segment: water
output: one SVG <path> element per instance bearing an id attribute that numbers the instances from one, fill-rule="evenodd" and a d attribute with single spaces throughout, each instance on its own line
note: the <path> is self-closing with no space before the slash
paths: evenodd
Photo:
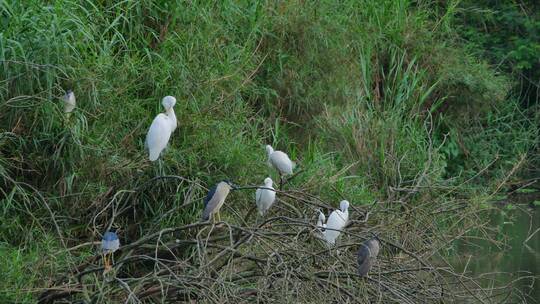
<path id="1" fill-rule="evenodd" d="M 507 246 L 501 247 L 484 240 L 475 240 L 461 241 L 457 244 L 458 254 L 452 258 L 452 262 L 459 273 L 466 268 L 468 276 L 476 276 L 488 273 L 496 273 L 492 275 L 487 275 L 485 280 L 481 281 L 483 287 L 511 284 L 515 287 L 517 292 L 512 294 L 506 299 L 507 293 L 498 298 L 504 302 L 523 303 L 540 303 L 540 229 L 540 208 L 533 209 L 521 206 L 512 210 L 504 209 L 491 211 L 490 218 L 493 225 L 499 229 L 497 239 L 506 241 Z M 520 275 L 529 277 L 516 280 Z M 531 237 L 535 231 L 537 232 Z"/>

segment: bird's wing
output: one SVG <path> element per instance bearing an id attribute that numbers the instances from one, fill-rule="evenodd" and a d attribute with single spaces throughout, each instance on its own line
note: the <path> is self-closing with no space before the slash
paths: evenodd
<path id="1" fill-rule="evenodd" d="M 288 156 L 284 153 L 280 151 L 275 151 L 271 156 L 271 162 L 280 172 L 288 174 L 292 174 L 292 163 Z"/>
<path id="2" fill-rule="evenodd" d="M 169 124 L 168 124 L 166 115 L 161 113 L 155 117 L 148 131 L 145 144 L 148 148 L 150 152 L 150 160 L 156 160 L 163 149 L 167 146 L 171 133 L 171 129 Z"/>
<path id="3" fill-rule="evenodd" d="M 261 197 L 262 193 L 262 189 L 257 189 L 256 192 L 256 203 L 259 204 Z"/>
<path id="4" fill-rule="evenodd" d="M 208 204 L 210 200 L 211 200 L 215 193 L 217 188 L 217 185 L 216 185 L 210 189 L 205 199 L 204 198 L 204 203 L 205 209 Z"/>
<path id="5" fill-rule="evenodd" d="M 207 196 L 204 201 L 205 207 L 202 218 L 204 220 L 208 220 L 210 217 L 210 215 L 214 209 L 218 206 L 219 202 L 219 200 L 216 194 L 217 186 L 216 184 L 209 192 Z"/>
<path id="6" fill-rule="evenodd" d="M 363 242 L 360 246 L 360 247 L 357 258 L 358 264 L 359 266 L 363 264 L 369 257 L 370 255 L 368 246 L 364 243 Z"/>
<path id="7" fill-rule="evenodd" d="M 345 219 L 341 211 L 339 210 L 334 210 L 330 215 L 327 221 L 328 228 L 341 230 L 344 227 L 345 223 Z"/>

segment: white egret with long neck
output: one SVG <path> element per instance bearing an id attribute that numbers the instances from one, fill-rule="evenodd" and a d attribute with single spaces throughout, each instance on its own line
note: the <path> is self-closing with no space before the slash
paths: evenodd
<path id="1" fill-rule="evenodd" d="M 340 208 L 333 211 L 328 218 L 325 229 L 322 233 L 324 238 L 329 246 L 335 245 L 336 240 L 339 236 L 342 230 L 346 225 L 348 221 L 349 214 L 348 210 L 349 202 L 345 200 L 340 202 Z M 318 219 L 321 219 L 320 215 Z"/>
<path id="2" fill-rule="evenodd" d="M 291 160 L 287 154 L 281 151 L 274 150 L 272 146 L 266 144 L 266 150 L 268 157 L 268 164 L 272 166 L 277 169 L 280 175 L 280 190 L 283 185 L 283 175 L 291 175 L 295 166 L 295 163 L 291 161 Z"/>
<path id="3" fill-rule="evenodd" d="M 177 119 L 173 108 L 176 103 L 176 98 L 172 96 L 167 96 L 162 99 L 162 104 L 165 109 L 165 113 L 161 113 L 156 116 L 151 125 L 147 134 L 145 144 L 149 151 L 149 157 L 150 161 L 154 161 L 158 159 L 168 144 L 170 138 L 177 126 Z"/>
<path id="4" fill-rule="evenodd" d="M 271 178 L 267 177 L 264 181 L 264 188 L 260 188 L 256 190 L 256 204 L 258 209 L 261 216 L 263 216 L 273 204 L 276 198 L 276 193 L 273 187 L 273 182 Z"/>

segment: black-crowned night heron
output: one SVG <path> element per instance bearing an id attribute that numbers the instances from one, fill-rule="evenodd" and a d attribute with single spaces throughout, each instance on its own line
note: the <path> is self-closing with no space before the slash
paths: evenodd
<path id="1" fill-rule="evenodd" d="M 76 100 L 74 92 L 71 90 L 67 90 L 66 94 L 64 95 L 62 99 L 64 103 L 64 112 L 66 113 L 70 113 L 75 109 L 76 105 Z"/>
<path id="2" fill-rule="evenodd" d="M 272 166 L 277 169 L 280 175 L 280 189 L 282 188 L 283 182 L 283 175 L 291 175 L 295 166 L 295 163 L 291 161 L 287 154 L 281 151 L 275 151 L 270 145 L 266 145 L 266 150 L 268 157 L 268 164 Z"/>
<path id="3" fill-rule="evenodd" d="M 217 221 L 221 221 L 219 211 L 223 204 L 230 191 L 236 188 L 234 184 L 227 180 L 223 180 L 217 184 L 217 185 L 210 189 L 204 201 L 205 208 L 203 212 L 202 219 L 204 221 L 208 221 L 211 217 L 213 222 L 216 222 L 216 218 L 217 216 Z"/>
<path id="4" fill-rule="evenodd" d="M 339 236 L 341 231 L 346 225 L 348 221 L 349 214 L 348 210 L 349 202 L 344 200 L 340 202 L 340 208 L 333 211 L 328 218 L 326 225 L 324 222 L 325 218 L 323 213 L 319 211 L 319 216 L 317 224 L 318 227 L 324 228 L 324 232 L 320 228 L 322 236 L 326 241 L 329 246 L 335 245 L 336 240 Z"/>
<path id="5" fill-rule="evenodd" d="M 174 132 L 177 126 L 177 119 L 173 108 L 176 102 L 176 98 L 172 96 L 167 96 L 162 99 L 162 104 L 165 109 L 165 113 L 158 114 L 153 121 L 147 133 L 145 144 L 149 151 L 149 157 L 150 161 L 154 161 L 158 159 L 160 155 L 167 146 L 172 133 Z"/>
<path id="6" fill-rule="evenodd" d="M 276 198 L 276 193 L 273 187 L 273 182 L 271 178 L 267 177 L 264 181 L 263 189 L 260 188 L 256 190 L 256 204 L 259 212 L 262 217 L 273 204 Z"/>
<path id="7" fill-rule="evenodd" d="M 357 258 L 358 264 L 358 274 L 363 277 L 367 275 L 375 261 L 380 249 L 380 242 L 377 235 L 361 244 L 359 249 Z"/>
<path id="8" fill-rule="evenodd" d="M 102 249 L 102 254 L 103 254 L 105 270 L 108 271 L 112 267 L 111 262 L 113 262 L 113 253 L 118 250 L 120 246 L 120 242 L 118 237 L 116 233 L 115 232 L 107 231 L 103 236 L 101 245 Z"/>

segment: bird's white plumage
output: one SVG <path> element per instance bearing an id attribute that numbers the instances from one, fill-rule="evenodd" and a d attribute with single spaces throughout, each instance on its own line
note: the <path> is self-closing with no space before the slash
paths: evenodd
<path id="1" fill-rule="evenodd" d="M 288 175 L 292 174 L 295 166 L 294 162 L 291 161 L 287 154 L 281 151 L 276 151 L 269 145 L 266 146 L 266 151 L 268 155 L 268 163 L 277 169 L 281 175 Z"/>
<path id="2" fill-rule="evenodd" d="M 340 208 L 333 211 L 328 218 L 328 220 L 326 223 L 326 229 L 323 233 L 323 235 L 329 246 L 330 245 L 334 245 L 336 241 L 340 234 L 340 230 L 342 230 L 346 225 L 348 221 L 349 214 L 348 213 L 349 202 L 344 200 L 340 204 Z"/>
<path id="3" fill-rule="evenodd" d="M 269 177 L 264 180 L 264 185 L 262 185 L 266 188 L 270 188 L 273 190 L 265 189 L 257 189 L 256 192 L 256 204 L 261 215 L 262 216 L 267 212 L 274 202 L 276 197 L 276 192 L 274 191 L 272 179 Z"/>
<path id="4" fill-rule="evenodd" d="M 146 146 L 149 151 L 149 157 L 150 161 L 154 161 L 158 159 L 163 150 L 165 149 L 172 134 L 177 126 L 177 119 L 173 107 L 177 100 L 171 96 L 167 96 L 163 99 L 162 104 L 165 109 L 165 114 L 161 113 L 156 116 L 151 125 L 147 134 L 146 141 Z"/>
<path id="5" fill-rule="evenodd" d="M 70 113 L 75 109 L 76 105 L 76 100 L 75 95 L 73 91 L 69 90 L 63 97 L 64 105 L 64 112 L 66 113 Z"/>
<path id="6" fill-rule="evenodd" d="M 321 234 L 327 226 L 325 222 L 326 222 L 326 218 L 324 214 L 319 210 L 319 214 L 317 223 L 317 227 L 321 230 Z"/>

